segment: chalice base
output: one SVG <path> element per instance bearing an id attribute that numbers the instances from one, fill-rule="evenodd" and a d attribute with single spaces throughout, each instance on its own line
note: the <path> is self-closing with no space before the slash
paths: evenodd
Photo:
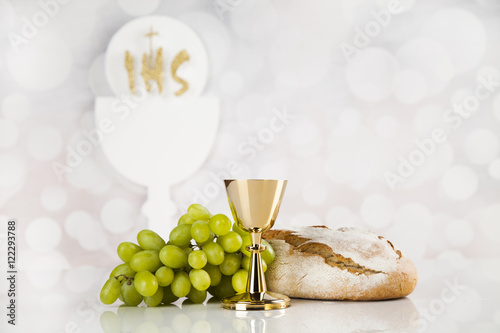
<path id="1" fill-rule="evenodd" d="M 264 292 L 259 294 L 242 293 L 222 300 L 222 307 L 226 309 L 235 310 L 266 310 L 281 309 L 286 308 L 290 306 L 290 299 L 288 296 L 273 292 Z"/>

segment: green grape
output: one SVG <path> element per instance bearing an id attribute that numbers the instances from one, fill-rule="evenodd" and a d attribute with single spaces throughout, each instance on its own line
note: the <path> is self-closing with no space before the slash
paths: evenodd
<path id="1" fill-rule="evenodd" d="M 122 300 L 126 305 L 131 306 L 135 306 L 139 305 L 142 301 L 143 297 L 136 289 L 133 282 L 134 281 L 128 281 L 124 282 L 121 287 L 121 292 Z"/>
<path id="2" fill-rule="evenodd" d="M 233 289 L 237 292 L 235 293 L 241 293 L 246 291 L 247 282 L 248 278 L 248 271 L 244 269 L 239 269 L 232 277 L 232 281 L 231 279 Z"/>
<path id="3" fill-rule="evenodd" d="M 234 253 L 230 253 L 225 256 L 224 260 L 219 266 L 219 268 L 222 274 L 227 275 L 232 275 L 236 273 L 239 269 L 241 264 L 241 259 L 239 255 Z"/>
<path id="4" fill-rule="evenodd" d="M 250 268 L 251 258 L 249 257 L 244 256 L 241 261 L 241 267 L 246 270 L 250 270 Z M 263 271 L 266 272 L 267 270 L 267 265 L 265 261 L 263 259 L 262 261 Z"/>
<path id="5" fill-rule="evenodd" d="M 207 290 L 207 292 L 211 295 L 215 295 L 215 291 L 216 287 L 214 286 L 210 286 Z M 213 299 L 212 297 L 211 299 Z"/>
<path id="6" fill-rule="evenodd" d="M 206 222 L 202 220 L 197 220 L 199 221 L 194 222 L 191 229 L 191 237 L 198 243 L 203 243 L 207 241 L 209 239 L 210 235 L 210 230 L 209 226 Z"/>
<path id="7" fill-rule="evenodd" d="M 101 290 L 100 294 L 100 298 L 101 302 L 108 305 L 114 303 L 118 298 L 120 294 L 120 290 L 121 286 L 120 282 L 115 278 L 109 278 L 104 285 Z"/>
<path id="8" fill-rule="evenodd" d="M 222 275 L 218 266 L 210 265 L 212 264 L 207 264 L 203 269 L 209 274 L 211 281 L 211 286 L 216 286 L 220 283 L 222 276 Z"/>
<path id="9" fill-rule="evenodd" d="M 221 236 L 227 234 L 231 229 L 231 222 L 228 217 L 223 214 L 218 214 L 211 217 L 208 223 L 209 226 L 211 231 L 215 234 L 219 236 Z"/>
<path id="10" fill-rule="evenodd" d="M 168 286 L 163 288 L 164 293 L 163 294 L 162 304 L 169 304 L 174 302 L 178 300 L 178 297 L 173 294 L 170 286 Z"/>
<path id="11" fill-rule="evenodd" d="M 186 224 L 182 224 L 177 226 L 170 232 L 169 239 L 169 243 L 176 246 L 183 247 L 189 245 L 191 240 L 191 225 Z"/>
<path id="12" fill-rule="evenodd" d="M 159 254 L 157 251 L 149 250 L 145 250 L 137 253 L 132 256 L 129 263 L 131 269 L 137 272 L 142 271 L 147 271 L 154 272 L 161 267 L 161 263 L 159 258 Z"/>
<path id="13" fill-rule="evenodd" d="M 155 276 L 157 278 L 159 286 L 164 287 L 169 286 L 172 282 L 174 277 L 174 273 L 173 269 L 165 266 L 162 266 L 156 271 Z"/>
<path id="14" fill-rule="evenodd" d="M 128 263 L 124 263 L 119 265 L 113 269 L 113 270 L 110 274 L 110 278 L 113 277 L 118 277 L 119 281 L 123 281 L 124 277 L 125 276 L 129 278 L 134 277 L 136 273 L 135 271 L 131 269 L 129 264 Z"/>
<path id="15" fill-rule="evenodd" d="M 187 214 L 182 215 L 180 219 L 178 221 L 178 225 L 184 224 L 191 225 L 196 221 L 196 220 L 192 218 L 189 214 L 185 213 Z"/>
<path id="16" fill-rule="evenodd" d="M 136 274 L 134 281 L 134 285 L 137 291 L 143 296 L 148 297 L 154 295 L 159 288 L 157 279 L 151 272 L 147 271 L 141 271 Z"/>
<path id="17" fill-rule="evenodd" d="M 203 206 L 199 204 L 193 204 L 188 207 L 187 214 L 196 220 L 205 220 L 205 221 L 209 220 L 210 216 L 208 209 Z"/>
<path id="18" fill-rule="evenodd" d="M 238 233 L 241 237 L 248 236 L 249 234 L 248 232 L 244 230 L 239 227 L 238 226 L 235 222 L 232 227 L 232 230 Z"/>
<path id="19" fill-rule="evenodd" d="M 207 296 L 207 291 L 205 290 L 200 291 L 194 288 L 191 288 L 191 289 L 188 295 L 187 294 L 188 299 L 192 301 L 193 303 L 200 304 L 204 302 Z"/>
<path id="20" fill-rule="evenodd" d="M 213 265 L 219 265 L 223 262 L 224 258 L 224 251 L 220 245 L 216 243 L 213 242 L 205 244 L 202 248 L 203 250 L 207 256 L 208 263 L 212 264 Z"/>
<path id="21" fill-rule="evenodd" d="M 141 248 L 145 250 L 149 250 L 160 251 L 160 250 L 164 245 L 165 247 L 165 242 L 156 232 L 149 230 L 145 229 L 145 230 L 140 231 L 137 236 L 138 243 Z"/>
<path id="22" fill-rule="evenodd" d="M 191 252 L 188 256 L 188 262 L 191 267 L 195 269 L 200 269 L 204 267 L 207 263 L 207 258 L 206 253 L 200 250 L 196 250 Z"/>
<path id="23" fill-rule="evenodd" d="M 182 248 L 184 252 L 185 252 L 188 257 L 189 255 L 193 250 L 190 246 L 188 246 L 190 247 Z"/>
<path id="24" fill-rule="evenodd" d="M 159 305 L 162 301 L 163 300 L 164 292 L 163 288 L 158 288 L 157 290 L 152 296 L 144 297 L 144 300 L 147 305 L 151 307 L 155 307 Z"/>
<path id="25" fill-rule="evenodd" d="M 197 242 L 197 244 L 200 248 L 201 247 L 205 244 L 213 242 L 215 238 L 215 234 L 214 233 L 210 231 L 210 233 L 209 237 L 205 242 L 201 243 Z"/>
<path id="26" fill-rule="evenodd" d="M 135 254 L 143 250 L 142 248 L 135 244 L 131 242 L 124 242 L 120 243 L 117 249 L 118 256 L 126 263 L 129 262 L 130 258 Z"/>
<path id="27" fill-rule="evenodd" d="M 224 251 L 228 253 L 232 253 L 238 251 L 240 248 L 242 244 L 242 237 L 237 233 L 233 231 L 231 231 L 226 234 L 217 238 L 217 243 L 220 244 Z"/>
<path id="28" fill-rule="evenodd" d="M 247 246 L 251 246 L 252 245 L 252 241 L 249 235 L 247 236 L 242 237 L 242 244 L 240 248 L 240 251 L 245 255 L 249 257 L 251 256 L 251 252 L 247 250 Z"/>
<path id="29" fill-rule="evenodd" d="M 232 278 L 229 276 L 222 276 L 222 278 L 220 282 L 217 286 L 215 286 L 214 292 L 214 296 L 215 296 L 221 299 L 224 298 L 232 296 L 236 293 L 232 285 Z"/>
<path id="30" fill-rule="evenodd" d="M 183 267 L 188 264 L 187 255 L 182 249 L 174 245 L 167 245 L 162 248 L 159 254 L 160 259 L 162 263 L 166 266 L 174 269 Z"/>
<path id="31" fill-rule="evenodd" d="M 171 285 L 170 286 L 173 294 L 179 298 L 184 297 L 188 295 L 191 289 L 191 283 L 189 277 L 187 273 L 183 271 L 180 271 L 175 274 L 174 279 Z"/>
<path id="32" fill-rule="evenodd" d="M 262 244 L 266 246 L 266 250 L 261 253 L 262 258 L 268 265 L 272 263 L 274 261 L 275 257 L 275 252 L 271 245 L 265 240 L 263 238 L 262 243 Z"/>
<path id="33" fill-rule="evenodd" d="M 207 290 L 211 283 L 210 276 L 205 270 L 201 269 L 194 269 L 190 271 L 189 276 L 190 281 L 193 287 L 198 290 Z"/>

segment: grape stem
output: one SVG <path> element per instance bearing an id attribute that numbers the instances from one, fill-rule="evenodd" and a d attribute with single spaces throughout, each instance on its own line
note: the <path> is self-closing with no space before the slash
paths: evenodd
<path id="1" fill-rule="evenodd" d="M 124 274 L 121 274 L 113 277 L 121 282 L 119 279 L 121 277 L 123 277 L 126 281 L 127 279 L 129 286 L 130 284 L 133 280 L 133 278 L 131 277 L 129 277 Z"/>

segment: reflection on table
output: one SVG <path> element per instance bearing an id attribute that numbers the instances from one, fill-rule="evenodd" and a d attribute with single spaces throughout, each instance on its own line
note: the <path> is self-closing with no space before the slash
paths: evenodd
<path id="1" fill-rule="evenodd" d="M 218 332 L 225 333 L 236 332 L 240 333 L 289 332 L 416 332 L 419 316 L 412 301 L 408 298 L 376 302 L 343 302 L 294 299 L 290 308 L 280 310 L 264 311 L 236 311 L 221 309 L 220 300 L 212 298 L 205 304 L 194 304 L 187 300 L 181 303 L 153 308 L 120 306 L 119 308 L 106 311 L 101 314 L 100 323 L 104 333 L 119 333 L 132 332 L 136 333 L 201 332 Z"/>

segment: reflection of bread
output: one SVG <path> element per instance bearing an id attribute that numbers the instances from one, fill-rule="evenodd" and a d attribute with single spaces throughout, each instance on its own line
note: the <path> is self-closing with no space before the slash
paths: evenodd
<path id="1" fill-rule="evenodd" d="M 421 327 L 418 311 L 410 298 L 401 298 L 397 299 L 375 302 L 337 302 L 313 301 L 297 299 L 292 300 L 292 306 L 286 310 L 286 317 L 294 320 L 266 319 L 267 332 L 311 332 L 318 333 L 322 332 L 333 333 L 372 333 L 376 332 L 391 333 L 417 333 Z"/>
<path id="2" fill-rule="evenodd" d="M 340 300 L 378 300 L 402 297 L 410 294 L 415 288 L 417 281 L 417 272 L 414 264 L 387 240 L 369 231 L 356 228 L 341 228 L 335 231 L 323 226 L 297 228 L 293 230 L 271 230 L 264 233 L 264 237 L 273 247 L 276 253 L 276 259 L 268 268 L 266 275 L 268 290 L 285 294 L 292 297 Z"/>

